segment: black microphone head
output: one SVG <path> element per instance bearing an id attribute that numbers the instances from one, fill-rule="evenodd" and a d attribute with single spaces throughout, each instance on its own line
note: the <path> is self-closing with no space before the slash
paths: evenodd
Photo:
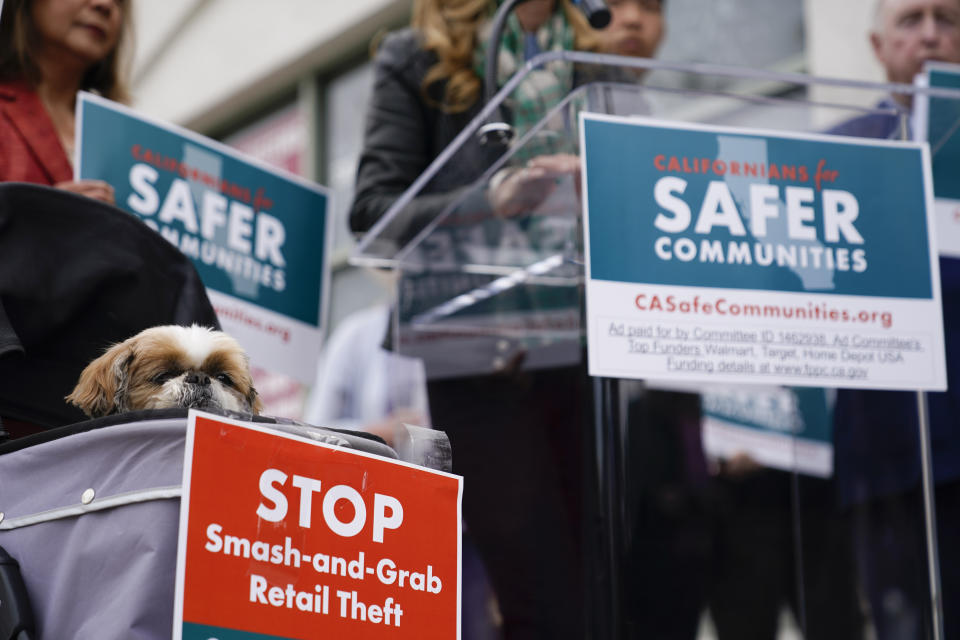
<path id="1" fill-rule="evenodd" d="M 595 29 L 603 29 L 608 26 L 611 20 L 611 12 L 605 8 L 595 12 L 588 16 L 588 20 L 591 26 Z"/>
<path id="2" fill-rule="evenodd" d="M 603 29 L 611 22 L 611 13 L 604 0 L 575 0 L 575 3 L 587 19 L 589 24 L 595 29 Z"/>

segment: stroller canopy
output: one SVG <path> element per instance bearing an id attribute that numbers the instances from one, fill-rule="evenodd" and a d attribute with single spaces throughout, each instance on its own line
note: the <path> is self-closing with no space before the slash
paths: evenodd
<path id="1" fill-rule="evenodd" d="M 85 420 L 83 413 L 63 400 L 74 387 L 83 368 L 109 346 L 156 324 L 199 324 L 219 329 L 218 321 L 193 264 L 182 253 L 137 218 L 117 208 L 60 190 L 32 184 L 0 183 L 0 417 L 17 420 L 48 428 Z"/>

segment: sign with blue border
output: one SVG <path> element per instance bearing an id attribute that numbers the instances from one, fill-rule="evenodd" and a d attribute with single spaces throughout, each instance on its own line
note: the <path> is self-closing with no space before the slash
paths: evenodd
<path id="1" fill-rule="evenodd" d="M 77 110 L 78 127 L 75 172 L 77 179 L 101 179 L 114 186 L 117 205 L 139 218 L 190 257 L 207 288 L 223 328 L 241 340 L 255 364 L 311 383 L 320 346 L 329 273 L 327 269 L 329 196 L 325 188 L 253 160 L 220 143 L 172 125 L 151 120 L 123 106 L 87 93 L 80 93 Z"/>
<path id="2" fill-rule="evenodd" d="M 941 255 L 955 258 L 960 257 L 960 98 L 932 97 L 920 92 L 914 99 L 914 139 L 926 141 L 930 144 L 937 230 L 938 250 Z M 917 85 L 938 88 L 960 90 L 960 65 L 932 61 L 926 63 L 922 74 L 917 77 Z"/>
<path id="3" fill-rule="evenodd" d="M 809 387 L 746 386 L 705 385 L 700 390 L 703 410 L 702 437 L 704 451 L 708 456 L 726 459 L 745 454 L 763 466 L 820 477 L 830 477 L 833 472 L 832 415 L 824 388 Z"/>
<path id="4" fill-rule="evenodd" d="M 581 113 L 587 290 L 588 349 L 591 375 L 693 381 L 904 389 L 944 389 L 946 384 L 938 270 L 935 251 L 928 149 L 925 144 L 781 133 Z"/>

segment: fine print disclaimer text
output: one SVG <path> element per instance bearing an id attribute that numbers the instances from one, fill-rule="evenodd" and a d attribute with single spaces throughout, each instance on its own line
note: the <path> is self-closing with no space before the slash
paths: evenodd
<path id="1" fill-rule="evenodd" d="M 712 373 L 718 377 L 737 376 L 786 378 L 801 382 L 827 378 L 857 381 L 902 379 L 908 377 L 929 347 L 927 340 L 914 336 L 892 336 L 866 332 L 811 329 L 732 328 L 693 324 L 680 325 L 662 322 L 636 322 L 605 318 L 599 324 L 599 339 L 604 355 L 634 370 L 636 357 L 645 359 L 641 369 L 652 374 L 665 373 L 672 377 Z"/>

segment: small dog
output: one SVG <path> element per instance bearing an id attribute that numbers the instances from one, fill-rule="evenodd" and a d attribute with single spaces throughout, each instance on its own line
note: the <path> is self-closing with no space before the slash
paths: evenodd
<path id="1" fill-rule="evenodd" d="M 144 409 L 180 408 L 221 409 L 245 413 L 260 414 L 262 403 L 253 385 L 246 354 L 237 341 L 227 334 L 196 325 L 189 327 L 168 325 L 150 328 L 110 348 L 85 368 L 76 387 L 66 400 L 79 408 L 91 418 Z"/>

